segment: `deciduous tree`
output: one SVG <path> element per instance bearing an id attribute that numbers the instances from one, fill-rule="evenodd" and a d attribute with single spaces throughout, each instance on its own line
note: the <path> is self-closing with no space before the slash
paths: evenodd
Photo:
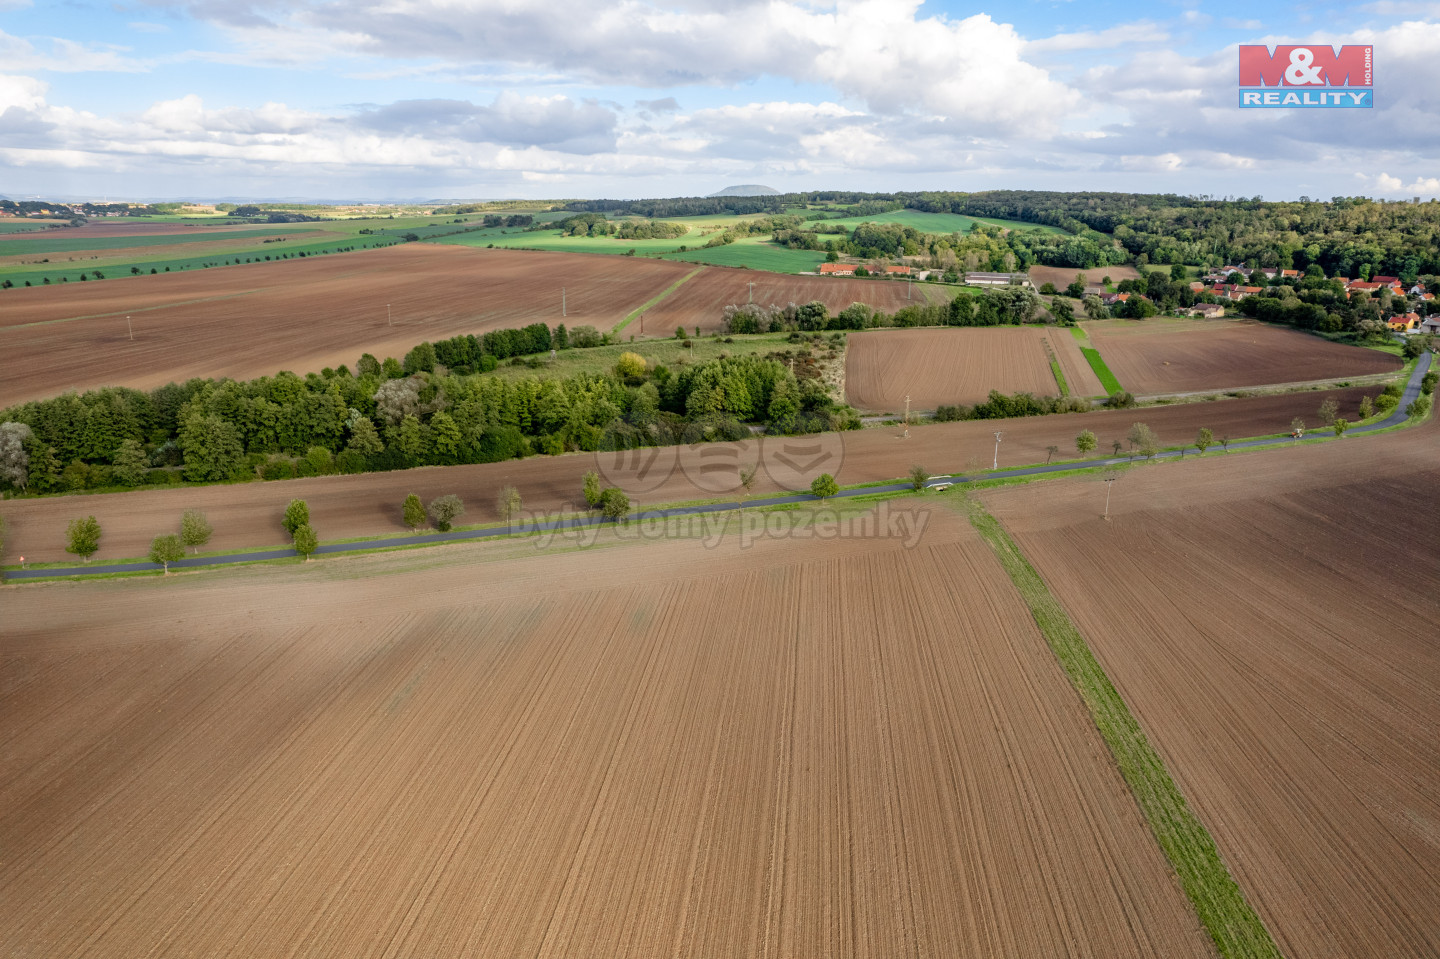
<path id="1" fill-rule="evenodd" d="M 293 536 L 296 530 L 302 526 L 308 526 L 310 519 L 308 504 L 302 499 L 293 499 L 288 505 L 284 514 L 283 525 L 287 532 Z"/>
<path id="2" fill-rule="evenodd" d="M 811 484 L 811 493 L 823 501 L 839 492 L 838 484 L 832 475 L 828 473 L 821 473 Z"/>
<path id="3" fill-rule="evenodd" d="M 88 563 L 90 557 L 97 551 L 101 537 L 101 526 L 92 514 L 87 517 L 73 520 L 68 524 L 66 551 L 81 557 L 83 562 Z"/>
<path id="4" fill-rule="evenodd" d="M 197 509 L 191 509 L 184 512 L 181 519 L 180 538 L 184 546 L 191 548 L 193 552 L 198 552 L 198 548 L 208 543 L 213 533 L 213 529 L 204 512 Z"/>
<path id="5" fill-rule="evenodd" d="M 1213 445 L 1215 441 L 1213 436 L 1213 432 L 1208 428 L 1201 428 L 1198 433 L 1194 444 L 1199 452 L 1204 453 L 1206 449 Z"/>
<path id="6" fill-rule="evenodd" d="M 1077 435 L 1075 443 L 1078 452 L 1082 454 L 1086 454 L 1095 450 L 1097 443 L 1097 438 L 1093 431 L 1086 429 Z"/>
<path id="7" fill-rule="evenodd" d="M 310 556 L 318 547 L 318 540 L 314 531 L 307 523 L 297 527 L 293 532 L 293 542 L 296 552 L 304 557 L 307 563 Z"/>
<path id="8" fill-rule="evenodd" d="M 403 521 L 412 531 L 426 525 L 427 519 L 425 508 L 418 494 L 411 493 L 405 499 L 402 508 Z"/>
<path id="9" fill-rule="evenodd" d="M 497 511 L 501 520 L 507 523 L 512 523 L 519 517 L 522 506 L 521 495 L 516 487 L 508 485 L 501 488 L 497 496 Z"/>
<path id="10" fill-rule="evenodd" d="M 150 562 L 162 565 L 165 575 L 168 575 L 168 566 L 170 562 L 176 562 L 184 557 L 184 548 L 180 538 L 174 534 L 164 534 L 154 538 L 149 552 Z"/>
<path id="11" fill-rule="evenodd" d="M 597 471 L 591 470 L 584 473 L 582 489 L 584 498 L 588 506 L 595 508 L 599 507 L 602 494 L 602 489 Z"/>
<path id="12" fill-rule="evenodd" d="M 618 522 L 628 516 L 632 505 L 628 497 L 619 487 L 608 487 L 602 492 L 599 502 L 600 509 L 605 517 Z"/>
<path id="13" fill-rule="evenodd" d="M 33 439 L 33 434 L 29 426 L 23 423 L 7 422 L 0 424 L 0 479 L 19 489 L 24 489 L 29 482 L 30 458 L 25 444 Z"/>
<path id="14" fill-rule="evenodd" d="M 429 505 L 429 514 L 439 531 L 445 532 L 450 530 L 454 520 L 465 513 L 465 508 L 460 498 L 455 494 L 445 494 L 431 501 Z"/>
<path id="15" fill-rule="evenodd" d="M 917 492 L 923 490 L 930 477 L 928 472 L 923 466 L 916 464 L 911 467 L 908 474 L 913 490 Z"/>
<path id="16" fill-rule="evenodd" d="M 1151 428 L 1143 423 L 1133 423 L 1127 434 L 1127 439 L 1136 450 L 1147 459 L 1154 456 L 1159 451 L 1160 445 L 1158 438 Z"/>
<path id="17" fill-rule="evenodd" d="M 148 470 L 148 459 L 140 443 L 133 438 L 123 440 L 112 457 L 114 479 L 123 485 L 130 486 L 137 486 L 144 483 Z"/>

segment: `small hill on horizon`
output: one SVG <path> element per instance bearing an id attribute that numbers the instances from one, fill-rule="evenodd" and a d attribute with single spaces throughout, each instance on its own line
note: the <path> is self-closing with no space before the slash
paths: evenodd
<path id="1" fill-rule="evenodd" d="M 764 185 L 752 184 L 745 184 L 726 187 L 720 191 L 710 194 L 709 197 L 736 197 L 770 195 L 779 195 L 780 191 Z"/>

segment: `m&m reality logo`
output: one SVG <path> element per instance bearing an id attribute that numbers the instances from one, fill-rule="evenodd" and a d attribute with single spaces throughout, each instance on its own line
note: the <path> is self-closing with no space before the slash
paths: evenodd
<path id="1" fill-rule="evenodd" d="M 1240 45 L 1239 50 L 1239 107 L 1245 108 L 1373 108 L 1373 47 L 1369 45 L 1344 45 L 1337 52 L 1329 45 L 1279 45 L 1272 51 L 1266 45 Z"/>

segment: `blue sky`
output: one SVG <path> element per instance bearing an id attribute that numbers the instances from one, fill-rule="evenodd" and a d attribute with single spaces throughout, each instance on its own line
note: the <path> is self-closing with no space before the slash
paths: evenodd
<path id="1" fill-rule="evenodd" d="M 117 0 L 0 0 L 0 194 L 158 199 L 219 197 L 349 199 L 650 196 L 706 194 L 733 183 L 763 183 L 779 189 L 1093 189 L 1290 198 L 1302 195 L 1435 196 L 1440 188 L 1440 2 L 1395 0 L 1329 5 L 1021 0 L 1000 6 L 909 0 L 619 0 Z M 1237 43 L 1374 43 L 1376 66 L 1375 110 L 1241 111 L 1235 105 Z"/>

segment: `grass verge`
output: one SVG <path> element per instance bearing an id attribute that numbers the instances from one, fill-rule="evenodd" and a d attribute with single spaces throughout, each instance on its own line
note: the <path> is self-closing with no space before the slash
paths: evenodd
<path id="1" fill-rule="evenodd" d="M 1281 957 L 1280 951 L 1226 866 L 1212 837 L 1189 806 L 1153 747 L 1073 623 L 1012 539 L 979 502 L 968 500 L 970 522 L 989 544 L 1029 608 L 1043 635 L 1085 704 L 1201 922 L 1211 936 L 1222 957 Z"/>
<path id="2" fill-rule="evenodd" d="M 1107 395 L 1119 392 L 1123 389 L 1117 379 L 1110 370 L 1098 351 L 1092 347 L 1081 346 L 1080 350 L 1095 373 Z"/>
<path id="3" fill-rule="evenodd" d="M 696 269 L 682 277 L 663 291 L 630 313 L 613 329 L 613 333 L 619 333 L 637 317 L 647 310 L 652 308 L 671 294 L 683 284 L 702 271 L 703 267 Z"/>
<path id="4" fill-rule="evenodd" d="M 1069 397 L 1071 394 L 1066 380 L 1057 360 L 1052 357 L 1049 361 L 1050 366 L 1054 378 L 1060 391 L 1061 397 Z"/>

